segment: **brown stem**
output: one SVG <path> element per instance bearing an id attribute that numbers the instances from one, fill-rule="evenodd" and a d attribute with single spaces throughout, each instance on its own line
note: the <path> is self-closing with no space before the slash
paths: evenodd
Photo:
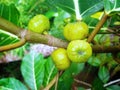
<path id="1" fill-rule="evenodd" d="M 57 73 L 55 86 L 55 90 L 57 90 L 58 85 L 59 73 Z"/>
<path id="2" fill-rule="evenodd" d="M 6 20 L 1 17 L 0 18 L 0 28 L 5 30 L 13 34 L 18 35 L 20 32 L 21 28 L 18 27 L 12 23 Z"/>
<path id="3" fill-rule="evenodd" d="M 1 52 L 13 49 L 21 46 L 25 44 L 26 40 L 25 39 L 21 39 L 20 41 L 9 45 L 1 46 L 0 47 L 0 52 Z"/>
<path id="4" fill-rule="evenodd" d="M 50 35 L 43 35 L 32 32 L 28 30 L 28 31 L 25 37 L 28 42 L 35 43 L 39 43 L 46 44 L 51 46 L 60 47 L 67 47 L 68 43 L 69 42 L 66 42 L 60 39 L 54 37 Z"/>
<path id="5" fill-rule="evenodd" d="M 1 28 L 11 33 L 16 35 L 17 36 L 21 38 L 25 38 L 26 42 L 39 43 L 41 43 L 57 47 L 60 47 L 67 48 L 68 42 L 66 42 L 64 41 L 49 35 L 44 35 L 33 32 L 29 30 L 25 30 L 20 28 L 8 21 L 0 17 L 0 28 Z M 120 45 L 114 46 L 106 46 L 98 45 L 94 45 L 92 46 L 93 52 L 98 53 L 106 53 L 115 52 L 119 52 L 120 50 Z M 95 31 L 101 28 L 99 27 L 103 25 L 103 22 L 105 22 L 107 18 L 107 15 L 104 15 L 102 19 L 98 24 L 99 28 L 95 30 Z M 89 38 L 92 37 L 91 34 Z M 89 41 L 89 40 L 91 41 L 92 39 L 87 40 Z M 24 33 L 24 37 L 23 35 Z"/>
<path id="6" fill-rule="evenodd" d="M 114 46 L 107 46 L 97 45 L 93 45 L 92 47 L 93 53 L 109 53 L 114 52 L 112 53 L 116 52 L 114 53 L 119 52 L 120 52 L 120 45 Z M 14 58 L 13 61 L 9 61 L 9 60 L 6 62 L 12 62 L 16 60 Z M 1 60 L 0 64 L 1 63 L 5 63 L 5 62 Z M 66 48 L 65 46 L 64 48 Z M 1 59 L 3 59 L 2 57 Z M 20 58 L 19 60 L 21 60 Z"/>
<path id="7" fill-rule="evenodd" d="M 107 20 L 108 16 L 108 15 L 104 13 L 103 17 L 101 19 L 96 26 L 88 38 L 87 42 L 88 41 L 90 43 L 98 32 L 105 22 Z"/>
<path id="8" fill-rule="evenodd" d="M 119 52 L 120 50 L 120 45 L 114 46 L 109 46 L 97 45 L 93 45 L 92 48 L 93 52 L 96 53 L 109 53 L 114 52 L 112 53 L 116 52 Z"/>
<path id="9" fill-rule="evenodd" d="M 22 35 L 24 32 L 24 38 L 25 38 L 27 42 L 38 43 L 48 44 L 49 45 L 59 47 L 67 47 L 67 45 L 68 43 L 64 41 L 49 35 L 44 35 L 33 32 L 29 30 L 25 30 L 21 28 L 18 27 L 12 23 L 0 17 L 0 28 L 6 31 L 16 35 L 17 36 L 21 38 L 23 38 Z"/>

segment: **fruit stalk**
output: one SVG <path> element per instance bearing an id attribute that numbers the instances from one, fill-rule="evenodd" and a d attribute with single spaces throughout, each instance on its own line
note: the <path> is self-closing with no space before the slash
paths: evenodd
<path id="1" fill-rule="evenodd" d="M 98 32 L 103 25 L 106 21 L 108 17 L 109 16 L 105 13 L 104 12 L 103 16 L 94 29 L 88 38 L 87 42 L 88 41 L 90 43 Z"/>

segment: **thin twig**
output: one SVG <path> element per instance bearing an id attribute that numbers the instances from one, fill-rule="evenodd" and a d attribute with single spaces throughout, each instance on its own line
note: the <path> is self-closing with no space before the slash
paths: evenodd
<path id="1" fill-rule="evenodd" d="M 89 87 L 92 87 L 92 85 L 83 81 L 77 80 L 78 79 L 74 79 L 75 82 L 82 84 Z"/>
<path id="2" fill-rule="evenodd" d="M 43 89 L 41 90 L 48 90 L 55 84 L 56 80 L 56 79 L 58 76 L 58 74 L 56 74 L 56 75 L 48 85 Z M 62 75 L 63 71 L 62 70 L 59 74 L 59 76 Z"/>
<path id="3" fill-rule="evenodd" d="M 88 41 L 90 43 L 98 32 L 99 32 L 100 28 L 102 27 L 106 20 L 107 20 L 108 16 L 105 12 L 103 15 L 103 16 L 94 29 L 88 38 L 87 42 Z"/>
<path id="4" fill-rule="evenodd" d="M 119 83 L 120 81 L 120 79 L 119 79 L 112 81 L 108 83 L 104 84 L 104 87 L 107 87 L 116 83 Z M 86 90 L 92 90 L 90 88 Z"/>
<path id="5" fill-rule="evenodd" d="M 116 83 L 119 83 L 120 81 L 120 79 L 119 79 L 112 81 L 106 84 L 104 84 L 104 87 L 107 87 Z"/>
<path id="6" fill-rule="evenodd" d="M 59 73 L 57 73 L 55 86 L 55 90 L 57 90 L 58 85 Z"/>
<path id="7" fill-rule="evenodd" d="M 120 33 L 116 32 L 113 30 L 109 28 L 106 30 L 112 34 L 117 34 L 115 35 L 120 36 Z"/>

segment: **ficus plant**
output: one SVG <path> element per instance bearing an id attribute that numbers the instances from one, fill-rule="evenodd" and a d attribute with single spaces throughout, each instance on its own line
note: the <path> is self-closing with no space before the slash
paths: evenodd
<path id="1" fill-rule="evenodd" d="M 120 0 L 20 0 L 1 0 L 0 3 L 0 90 L 63 90 L 84 90 L 88 89 L 97 90 L 120 90 L 119 82 L 120 82 L 119 76 L 120 66 L 120 12 Z"/>

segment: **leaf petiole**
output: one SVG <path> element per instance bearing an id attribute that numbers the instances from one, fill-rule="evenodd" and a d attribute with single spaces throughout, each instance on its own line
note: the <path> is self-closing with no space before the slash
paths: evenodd
<path id="1" fill-rule="evenodd" d="M 75 9 L 76 19 L 81 21 L 82 19 L 79 8 L 79 5 L 78 0 L 73 0 Z"/>

